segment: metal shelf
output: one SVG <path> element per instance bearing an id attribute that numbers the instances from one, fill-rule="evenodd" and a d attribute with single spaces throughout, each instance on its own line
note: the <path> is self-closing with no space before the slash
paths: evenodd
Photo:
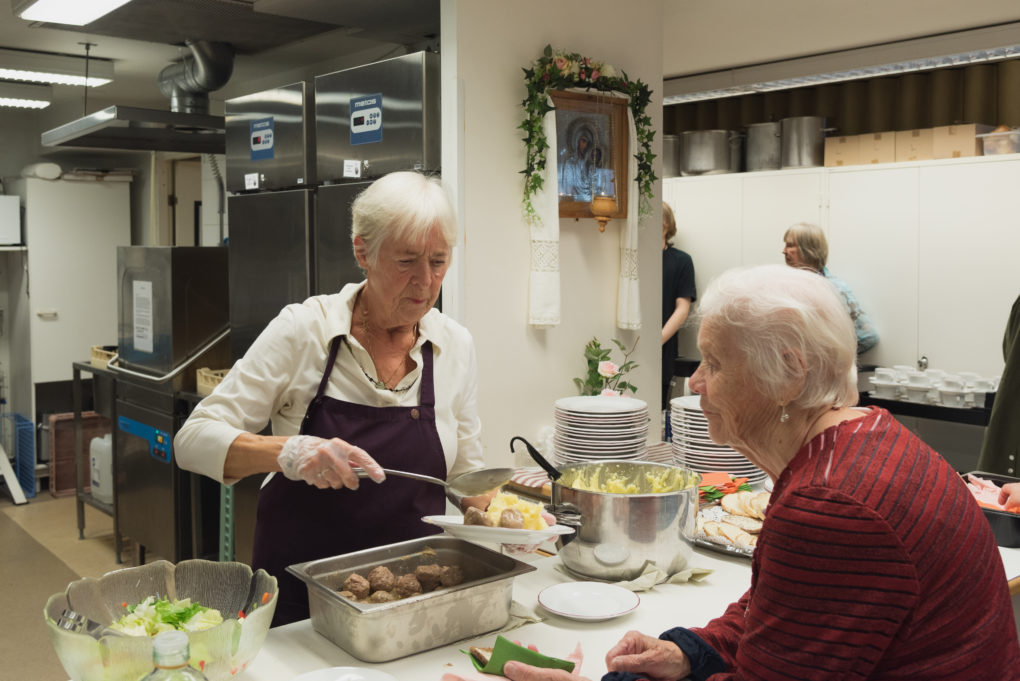
<path id="1" fill-rule="evenodd" d="M 123 543 L 119 523 L 116 474 L 112 478 L 113 496 L 113 503 L 109 504 L 100 501 L 84 490 L 87 455 L 82 442 L 82 393 L 81 374 L 83 370 L 93 375 L 93 381 L 102 380 L 110 382 L 110 417 L 113 439 L 117 437 L 117 423 L 113 384 L 116 380 L 115 374 L 107 369 L 97 367 L 88 362 L 72 362 L 73 377 L 72 390 L 74 412 L 74 454 L 76 489 L 76 510 L 79 539 L 84 539 L 85 516 L 84 507 L 88 505 L 112 517 L 113 523 L 115 559 L 118 565 L 122 563 L 121 555 Z M 116 446 L 114 442 L 112 455 L 114 459 L 113 470 L 116 471 Z M 97 403 L 96 411 L 102 411 Z"/>

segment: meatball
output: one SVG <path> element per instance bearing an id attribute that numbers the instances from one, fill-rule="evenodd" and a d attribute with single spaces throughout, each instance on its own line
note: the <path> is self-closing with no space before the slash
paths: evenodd
<path id="1" fill-rule="evenodd" d="M 458 566 L 442 566 L 440 573 L 440 581 L 443 587 L 447 587 L 456 586 L 463 582 L 464 578 L 462 569 Z"/>
<path id="2" fill-rule="evenodd" d="M 352 593 L 355 598 L 359 600 L 368 597 L 372 589 L 368 580 L 364 577 L 357 573 L 353 573 L 344 580 L 342 590 Z"/>
<path id="3" fill-rule="evenodd" d="M 339 595 L 344 598 L 350 600 L 355 601 L 360 600 L 355 597 L 353 593 L 349 591 L 344 590 L 339 592 Z"/>
<path id="4" fill-rule="evenodd" d="M 398 600 L 398 596 L 391 592 L 386 590 L 374 591 L 368 598 L 368 602 L 373 603 L 379 603 L 390 602 Z"/>
<path id="5" fill-rule="evenodd" d="M 512 508 L 507 508 L 502 511 L 500 515 L 499 524 L 500 527 L 514 529 L 524 529 L 524 516 L 518 509 Z"/>
<path id="6" fill-rule="evenodd" d="M 394 587 L 396 579 L 390 569 L 384 566 L 378 566 L 369 571 L 368 580 L 372 591 L 391 591 Z"/>
<path id="7" fill-rule="evenodd" d="M 491 523 L 486 513 L 474 507 L 469 507 L 464 514 L 464 525 L 473 525 L 490 526 Z"/>
<path id="8" fill-rule="evenodd" d="M 399 598 L 403 598 L 422 593 L 423 591 L 422 586 L 414 574 L 405 574 L 397 579 L 395 587 L 393 591 Z"/>
<path id="9" fill-rule="evenodd" d="M 441 569 L 439 565 L 435 564 L 419 565 L 415 570 L 415 575 L 423 591 L 426 592 L 434 590 L 441 583 Z"/>

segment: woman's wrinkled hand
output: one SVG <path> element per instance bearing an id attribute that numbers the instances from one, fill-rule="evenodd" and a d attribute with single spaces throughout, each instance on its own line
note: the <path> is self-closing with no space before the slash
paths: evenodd
<path id="1" fill-rule="evenodd" d="M 277 460 L 285 477 L 292 480 L 302 480 L 320 489 L 358 488 L 360 480 L 353 467 L 363 468 L 370 479 L 378 483 L 385 480 L 385 475 L 377 462 L 365 451 L 338 438 L 325 439 L 309 435 L 297 435 L 287 438 Z"/>
<path id="2" fill-rule="evenodd" d="M 636 631 L 630 631 L 606 654 L 606 666 L 609 671 L 623 671 L 647 675 L 652 678 L 673 679 L 682 679 L 690 674 L 690 660 L 674 643 L 642 634 Z"/>
<path id="3" fill-rule="evenodd" d="M 1003 485 L 999 493 L 998 499 L 998 503 L 1007 509 L 1014 507 L 1020 507 L 1020 483 L 1011 483 Z"/>

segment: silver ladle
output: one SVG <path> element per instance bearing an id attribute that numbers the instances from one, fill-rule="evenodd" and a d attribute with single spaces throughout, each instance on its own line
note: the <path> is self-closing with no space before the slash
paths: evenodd
<path id="1" fill-rule="evenodd" d="M 466 473 L 459 476 L 450 481 L 446 481 L 432 476 L 422 474 L 383 468 L 383 472 L 387 475 L 409 478 L 442 486 L 446 495 L 456 507 L 460 510 L 460 502 L 466 497 L 478 496 L 499 488 L 508 483 L 515 472 L 513 468 L 487 468 Z M 360 468 L 354 468 L 355 473 L 361 478 L 367 478 L 369 474 Z"/>

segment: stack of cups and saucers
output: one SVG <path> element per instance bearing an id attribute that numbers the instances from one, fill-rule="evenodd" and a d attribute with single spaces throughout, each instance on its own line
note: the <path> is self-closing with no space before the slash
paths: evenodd
<path id="1" fill-rule="evenodd" d="M 904 364 L 891 367 L 877 367 L 869 380 L 872 386 L 869 395 L 874 398 L 904 401 L 921 404 L 936 405 L 958 408 L 985 407 L 987 394 L 996 392 L 1000 377 L 984 377 L 974 372 L 949 373 L 938 369 L 919 370 Z"/>

